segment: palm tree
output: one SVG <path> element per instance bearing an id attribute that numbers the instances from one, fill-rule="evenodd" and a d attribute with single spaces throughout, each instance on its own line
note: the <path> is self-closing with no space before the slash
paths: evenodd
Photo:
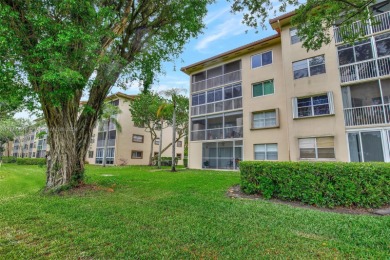
<path id="1" fill-rule="evenodd" d="M 179 93 L 185 91 L 184 89 L 178 88 L 172 88 L 174 89 L 167 90 L 163 92 L 165 95 L 171 98 L 172 106 L 173 106 L 172 125 L 172 151 L 172 166 L 171 170 L 172 172 L 176 172 L 176 150 L 175 152 L 176 144 L 176 114 L 177 98 L 179 95 Z"/>
<path id="2" fill-rule="evenodd" d="M 106 165 L 107 150 L 109 134 L 110 126 L 112 124 L 114 124 L 116 129 L 120 132 L 122 131 L 122 130 L 121 126 L 116 118 L 116 115 L 122 112 L 118 107 L 113 105 L 113 104 L 106 102 L 108 103 L 104 103 L 101 114 L 99 116 L 99 123 L 103 125 L 103 130 L 105 125 L 107 126 L 105 134 L 105 141 L 103 151 L 103 161 L 102 166 L 105 167 Z"/>
<path id="3" fill-rule="evenodd" d="M 169 105 L 170 104 L 168 104 L 164 102 L 159 107 L 157 112 L 157 116 L 160 120 L 160 140 L 159 145 L 158 162 L 158 169 L 161 169 L 161 160 L 162 144 L 163 130 L 164 118 L 165 120 L 164 114 Z"/>

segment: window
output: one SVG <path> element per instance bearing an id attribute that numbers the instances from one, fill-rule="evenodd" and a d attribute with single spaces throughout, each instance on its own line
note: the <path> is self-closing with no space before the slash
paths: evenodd
<path id="1" fill-rule="evenodd" d="M 295 44 L 296 43 L 301 42 L 301 39 L 299 38 L 297 28 L 293 27 L 295 28 L 290 28 L 290 32 L 291 44 Z"/>
<path id="2" fill-rule="evenodd" d="M 339 64 L 340 66 L 370 59 L 374 58 L 373 57 L 373 53 L 372 51 L 371 40 L 369 39 L 359 42 L 352 46 L 348 44 L 347 45 L 339 46 L 338 48 L 338 52 Z"/>
<path id="3" fill-rule="evenodd" d="M 114 106 L 119 106 L 119 99 L 113 101 L 111 101 L 110 104 Z"/>
<path id="4" fill-rule="evenodd" d="M 182 147 L 182 141 L 177 141 L 177 147 Z"/>
<path id="5" fill-rule="evenodd" d="M 133 134 L 132 138 L 132 142 L 141 143 L 145 142 L 144 141 L 144 136 L 142 135 Z"/>
<path id="6" fill-rule="evenodd" d="M 298 78 L 308 77 L 316 75 L 325 73 L 326 72 L 325 67 L 325 60 L 324 55 L 320 55 L 315 57 L 295 62 L 293 62 L 293 67 L 294 79 L 300 79 Z"/>
<path id="7" fill-rule="evenodd" d="M 377 52 L 377 56 L 380 57 L 386 56 L 390 55 L 390 33 L 386 33 L 388 34 L 383 34 L 376 36 L 375 35 L 375 40 Z"/>
<path id="8" fill-rule="evenodd" d="M 143 152 L 141 151 L 132 151 L 132 153 L 131 158 L 134 159 L 142 159 L 143 157 Z"/>
<path id="9" fill-rule="evenodd" d="M 254 147 L 254 159 L 257 160 L 277 160 L 278 158 L 278 151 L 277 144 L 255 144 Z"/>
<path id="10" fill-rule="evenodd" d="M 254 111 L 253 116 L 252 118 L 253 120 L 252 124 L 252 128 L 265 128 L 276 127 L 279 125 L 278 118 L 278 114 L 277 109 L 271 111 L 255 112 Z"/>
<path id="11" fill-rule="evenodd" d="M 293 113 L 293 118 L 299 118 L 317 116 L 325 115 L 334 114 L 333 96 L 331 91 L 327 93 L 320 95 L 308 97 L 296 98 L 293 99 L 294 112 Z"/>
<path id="12" fill-rule="evenodd" d="M 274 85 L 273 80 L 267 80 L 269 81 L 265 81 L 253 84 L 252 87 L 252 93 L 253 97 L 263 96 L 266 95 L 274 94 Z"/>
<path id="13" fill-rule="evenodd" d="M 88 158 L 93 158 L 93 151 L 88 151 Z"/>
<path id="14" fill-rule="evenodd" d="M 299 139 L 300 160 L 301 159 L 334 159 L 335 157 L 334 144 L 334 137 L 318 137 L 316 138 L 307 138 Z"/>
<path id="15" fill-rule="evenodd" d="M 160 139 L 158 138 L 156 139 L 155 139 L 154 143 L 155 145 L 159 145 L 160 143 Z"/>
<path id="16" fill-rule="evenodd" d="M 220 101 L 223 99 L 222 90 L 222 88 L 220 88 L 218 89 L 212 90 L 207 92 L 207 103 L 210 103 Z"/>
<path id="17" fill-rule="evenodd" d="M 255 68 L 267 65 L 272 63 L 272 51 L 267 51 L 269 52 L 266 52 L 252 56 L 251 59 L 251 67 L 254 68 Z"/>
<path id="18" fill-rule="evenodd" d="M 182 160 L 182 154 L 181 153 L 177 153 L 176 156 L 176 157 L 178 160 Z"/>
<path id="19" fill-rule="evenodd" d="M 205 93 L 204 92 L 202 93 L 196 94 L 192 96 L 192 106 L 194 106 L 204 104 L 206 103 Z"/>
<path id="20" fill-rule="evenodd" d="M 224 88 L 224 98 L 225 100 L 233 98 L 240 97 L 242 96 L 242 91 L 240 83 L 239 85 L 229 86 Z"/>

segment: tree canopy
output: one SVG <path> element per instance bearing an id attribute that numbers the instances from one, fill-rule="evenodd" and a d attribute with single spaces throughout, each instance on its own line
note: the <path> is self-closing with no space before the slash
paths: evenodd
<path id="1" fill-rule="evenodd" d="M 143 0 L 139 1 L 127 0 L 36 0 L 32 1 L 18 0 L 0 0 L 0 52 L 2 56 L 0 67 L 0 75 L 9 75 L 1 79 L 0 88 L 2 92 L 7 88 L 18 87 L 23 91 L 23 101 L 33 103 L 37 99 L 44 116 L 50 137 L 49 144 L 51 149 L 48 161 L 46 188 L 51 189 L 70 183 L 73 177 L 81 181 L 83 177 L 84 161 L 92 131 L 107 94 L 114 85 L 124 86 L 128 82 L 139 80 L 144 82 L 144 87 L 148 87 L 157 73 L 161 71 L 161 63 L 176 58 L 189 38 L 196 36 L 204 26 L 203 21 L 209 0 Z M 80 101 L 84 92 L 89 97 L 83 110 L 79 111 Z"/>
<path id="2" fill-rule="evenodd" d="M 308 50 L 317 50 L 322 46 L 331 42 L 333 35 L 330 34 L 330 27 L 343 25 L 348 29 L 356 20 L 361 20 L 361 26 L 354 30 L 348 30 L 343 36 L 343 41 L 351 43 L 363 37 L 364 33 L 364 28 L 369 24 L 372 13 L 369 6 L 378 1 L 375 0 L 308 0 L 304 2 L 297 0 L 280 0 L 276 1 L 270 0 L 228 0 L 232 2 L 232 12 L 244 12 L 244 17 L 243 22 L 247 25 L 254 28 L 265 28 L 270 17 L 270 12 L 273 8 L 275 12 L 285 13 L 288 7 L 296 8 L 295 14 L 292 18 L 292 24 L 298 28 L 298 36 L 302 39 L 304 47 Z"/>

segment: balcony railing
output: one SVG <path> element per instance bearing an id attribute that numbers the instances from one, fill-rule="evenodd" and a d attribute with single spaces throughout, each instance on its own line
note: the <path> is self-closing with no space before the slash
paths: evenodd
<path id="1" fill-rule="evenodd" d="M 384 76 L 386 75 L 390 75 L 390 56 L 380 57 L 382 58 L 368 60 L 356 63 L 345 65 L 339 67 L 340 75 L 340 79 L 342 83 L 352 82 L 355 81 L 378 77 Z"/>
<path id="2" fill-rule="evenodd" d="M 222 85 L 223 85 L 236 82 L 241 81 L 241 70 L 240 70 L 228 73 L 201 81 L 192 83 L 191 86 L 191 93 L 209 89 L 215 87 Z"/>
<path id="3" fill-rule="evenodd" d="M 204 140 L 224 139 L 237 138 L 242 138 L 243 136 L 243 126 L 233 126 L 235 127 L 216 128 L 212 129 L 202 130 L 192 131 L 191 134 L 191 141 Z"/>
<path id="4" fill-rule="evenodd" d="M 97 147 L 104 147 L 105 141 L 106 140 L 98 140 L 97 143 Z M 115 146 L 115 139 L 108 139 L 108 143 L 107 146 Z"/>
<path id="5" fill-rule="evenodd" d="M 238 97 L 240 98 L 229 99 L 212 103 L 205 104 L 191 107 L 191 115 L 193 116 L 205 114 L 225 111 L 237 109 L 242 108 L 242 97 Z"/>
<path id="6" fill-rule="evenodd" d="M 345 125 L 348 126 L 372 125 L 390 123 L 390 104 L 385 104 L 383 105 L 377 105 L 360 107 L 350 108 L 344 108 Z"/>
<path id="7" fill-rule="evenodd" d="M 369 25 L 363 25 L 361 21 L 354 22 L 350 27 L 345 26 L 335 27 L 334 30 L 334 34 L 335 42 L 338 43 L 343 42 L 343 34 L 352 33 L 356 34 L 362 32 L 363 32 L 363 36 L 365 36 L 371 34 L 376 33 L 390 29 L 390 11 L 383 13 L 374 16 L 373 20 L 371 22 L 371 26 Z"/>

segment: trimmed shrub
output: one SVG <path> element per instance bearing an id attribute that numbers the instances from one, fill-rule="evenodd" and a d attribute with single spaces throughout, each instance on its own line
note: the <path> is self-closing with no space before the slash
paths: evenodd
<path id="1" fill-rule="evenodd" d="M 241 188 L 245 193 L 252 194 L 256 193 L 261 194 L 266 198 L 278 198 L 284 200 L 297 200 L 308 204 L 320 206 L 333 207 L 338 206 L 379 207 L 390 203 L 390 164 L 382 163 L 355 163 L 333 162 L 277 162 L 255 161 L 245 161 L 240 163 L 241 181 Z"/>
<path id="2" fill-rule="evenodd" d="M 183 161 L 184 168 L 185 166 L 187 169 L 188 165 L 188 158 L 184 158 Z"/>
<path id="3" fill-rule="evenodd" d="M 5 157 L 1 157 L 0 160 L 2 160 L 3 163 L 16 163 L 16 157 L 13 157 L 9 156 L 11 157 L 3 156 Z"/>
<path id="4" fill-rule="evenodd" d="M 35 165 L 42 166 L 46 165 L 46 159 L 44 158 L 17 158 L 16 161 L 17 164 L 20 165 Z"/>
<path id="5" fill-rule="evenodd" d="M 161 166 L 172 166 L 172 157 L 161 157 Z M 158 165 L 158 158 L 157 156 L 153 158 L 152 165 Z M 176 156 L 175 161 L 177 166 L 178 160 L 178 159 Z"/>

